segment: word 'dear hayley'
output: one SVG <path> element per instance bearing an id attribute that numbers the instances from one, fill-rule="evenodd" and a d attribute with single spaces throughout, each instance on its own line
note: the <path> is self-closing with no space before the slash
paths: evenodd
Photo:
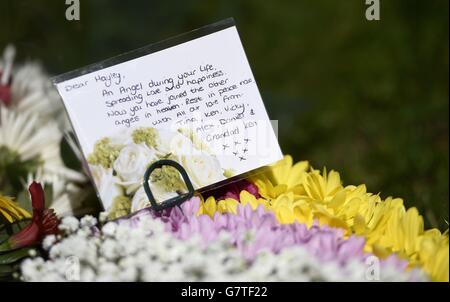
<path id="1" fill-rule="evenodd" d="M 283 157 L 249 65 L 235 25 L 231 18 L 208 26 L 57 77 L 53 80 L 62 98 L 88 166 L 99 196 L 110 218 L 120 217 L 150 206 L 148 197 L 144 189 L 143 178 L 147 168 L 158 160 L 172 160 L 181 165 L 187 173 L 195 190 L 203 189 L 212 185 L 226 183 L 228 179 L 236 179 L 242 174 L 278 161 Z M 186 192 L 187 188 L 178 170 L 170 166 L 164 166 L 154 171 L 147 181 L 153 195 L 160 203 Z"/>

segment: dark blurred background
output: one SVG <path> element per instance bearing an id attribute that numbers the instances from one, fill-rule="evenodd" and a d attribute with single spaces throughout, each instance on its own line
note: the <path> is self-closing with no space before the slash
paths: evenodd
<path id="1" fill-rule="evenodd" d="M 271 118 L 279 120 L 279 136 L 282 149 L 296 160 L 309 160 L 315 168 L 326 167 L 340 172 L 345 184 L 367 183 L 369 191 L 404 198 L 407 206 L 417 206 L 424 215 L 427 225 L 447 229 L 449 196 L 449 138 L 448 41 L 449 4 L 448 0 L 381 0 L 381 20 L 368 22 L 365 17 L 365 0 L 275 1 L 241 1 L 235 0 L 211 1 L 131 1 L 81 0 L 81 20 L 68 22 L 65 18 L 66 5 L 64 0 L 0 0 L 0 50 L 10 41 L 18 47 L 19 60 L 32 59 L 40 60 L 51 74 L 59 74 L 231 16 L 235 18 L 248 57 Z"/>

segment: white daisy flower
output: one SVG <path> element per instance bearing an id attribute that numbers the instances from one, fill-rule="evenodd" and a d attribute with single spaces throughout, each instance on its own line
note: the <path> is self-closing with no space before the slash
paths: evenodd
<path id="1" fill-rule="evenodd" d="M 58 93 L 40 64 L 36 62 L 28 62 L 19 66 L 13 66 L 15 54 L 15 49 L 12 45 L 8 45 L 4 51 L 3 58 L 0 58 L 0 71 L 2 71 L 2 76 L 0 79 L 0 84 L 8 84 L 11 80 L 11 94 L 10 107 L 20 112 L 37 114 L 44 122 L 52 120 L 57 121 L 58 127 L 64 130 L 71 128 L 61 100 Z"/>
<path id="2" fill-rule="evenodd" d="M 71 181 L 85 181 L 85 176 L 81 173 L 65 167 L 60 155 L 60 143 L 63 136 L 55 123 L 50 121 L 43 124 L 37 115 L 28 113 L 19 113 L 1 106 L 0 111 L 0 146 L 19 156 L 21 161 L 36 159 L 40 161 L 40 165 L 43 181 L 51 181 L 53 176 L 57 175 Z"/>

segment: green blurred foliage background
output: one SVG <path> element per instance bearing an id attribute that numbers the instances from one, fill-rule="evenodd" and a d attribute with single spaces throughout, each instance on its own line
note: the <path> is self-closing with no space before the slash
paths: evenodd
<path id="1" fill-rule="evenodd" d="M 293 155 L 295 160 L 309 160 L 315 168 L 338 169 L 346 184 L 366 183 L 370 192 L 381 193 L 381 197 L 394 196 L 404 198 L 407 206 L 417 206 L 424 215 L 427 226 L 436 226 L 442 229 L 448 228 L 449 178 L 448 128 L 449 122 L 448 49 L 449 2 L 445 0 L 381 0 L 381 20 L 369 22 L 365 18 L 365 0 L 245 1 L 232 0 L 214 1 L 187 0 L 181 1 L 131 1 L 81 0 L 81 20 L 69 22 L 65 18 L 65 0 L 0 0 L 0 49 L 12 41 L 17 47 L 21 59 L 39 59 L 52 74 L 62 73 L 231 16 L 235 18 L 248 57 L 271 118 L 279 120 L 279 138 L 283 151 Z"/>

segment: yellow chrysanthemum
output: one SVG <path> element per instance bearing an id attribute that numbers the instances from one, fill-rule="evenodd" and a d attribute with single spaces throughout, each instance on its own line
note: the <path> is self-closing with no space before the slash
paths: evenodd
<path id="1" fill-rule="evenodd" d="M 8 221 L 11 223 L 18 220 L 31 217 L 31 216 L 27 211 L 16 205 L 16 203 L 8 197 L 0 195 L 0 215 L 4 217 Z"/>
<path id="2" fill-rule="evenodd" d="M 258 198 L 258 199 L 252 194 L 244 190 L 241 192 L 240 193 L 240 199 L 241 203 L 245 206 L 249 203 L 251 207 L 254 211 L 259 205 L 263 205 L 267 210 L 269 206 L 269 205 L 268 201 L 262 198 Z"/>
<path id="3" fill-rule="evenodd" d="M 421 265 L 433 280 L 448 281 L 449 267 L 448 269 L 449 258 L 448 232 L 443 234 L 437 229 L 425 231 L 422 217 L 415 208 L 406 210 L 402 199 L 389 197 L 383 201 L 379 196 L 367 192 L 365 185 L 355 186 L 343 186 L 338 171 L 322 172 L 311 168 L 308 172 L 309 166 L 307 162 L 300 162 L 294 165 L 291 156 L 286 156 L 283 160 L 273 166 L 266 172 L 252 178 L 263 198 L 257 199 L 251 194 L 245 191 L 240 193 L 240 201 L 244 204 L 250 203 L 253 209 L 260 204 L 273 212 L 280 223 L 289 224 L 296 221 L 311 226 L 315 219 L 320 223 L 345 229 L 347 236 L 354 234 L 366 237 L 366 251 L 372 252 L 381 257 L 387 256 L 394 252 L 410 261 L 411 266 Z M 235 212 L 237 201 L 233 199 L 222 200 L 216 205 L 215 199 L 211 197 L 203 203 L 198 213 L 206 214 L 213 216 L 216 211 L 225 212 Z"/>
<path id="4" fill-rule="evenodd" d="M 264 173 L 256 176 L 251 180 L 258 186 L 261 196 L 267 199 L 277 198 L 281 194 L 290 191 L 300 193 L 302 189 L 301 184 L 302 176 L 307 170 L 309 166 L 308 162 L 305 161 L 299 162 L 293 165 L 293 160 L 291 156 L 287 155 L 284 159 L 273 166 Z"/>
<path id="5" fill-rule="evenodd" d="M 216 212 L 223 213 L 230 213 L 237 214 L 237 207 L 240 202 L 232 198 L 228 198 L 217 202 L 213 196 L 209 196 L 205 201 L 202 200 L 200 207 L 197 214 L 201 215 L 205 214 L 213 217 Z M 246 191 L 242 191 L 240 194 L 241 203 L 245 206 L 248 202 L 251 205 L 252 209 L 255 209 L 261 204 L 265 205 L 267 209 L 267 201 L 263 199 L 256 199 L 253 195 Z"/>

